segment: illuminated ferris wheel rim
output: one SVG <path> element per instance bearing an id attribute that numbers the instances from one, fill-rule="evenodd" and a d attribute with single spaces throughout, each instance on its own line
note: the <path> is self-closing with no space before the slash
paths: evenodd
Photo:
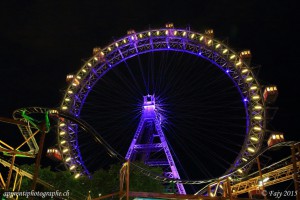
<path id="1" fill-rule="evenodd" d="M 261 90 L 260 85 L 250 67 L 245 61 L 247 56 L 251 56 L 250 51 L 244 51 L 239 54 L 234 51 L 223 43 L 213 38 L 213 34 L 212 30 L 207 31 L 205 34 L 183 29 L 177 29 L 173 27 L 156 29 L 139 32 L 129 31 L 127 36 L 115 41 L 102 49 L 100 49 L 87 61 L 83 65 L 73 78 L 66 91 L 60 107 L 60 109 L 73 115 L 78 117 L 86 98 L 93 87 L 100 78 L 115 66 L 124 61 L 137 55 L 157 51 L 178 51 L 195 55 L 210 61 L 224 71 L 233 81 L 241 96 L 244 104 L 246 115 L 246 137 L 242 149 L 234 162 L 227 172 L 236 170 L 240 173 L 235 176 L 241 176 L 248 171 L 248 167 L 238 168 L 244 163 L 251 159 L 254 154 L 260 149 L 263 140 L 265 125 L 265 119 L 264 102 Z M 58 138 L 61 150 L 68 149 L 72 151 L 66 151 L 63 155 L 66 166 L 70 168 L 75 174 L 89 174 L 82 160 L 78 146 L 78 140 L 76 144 L 69 142 L 71 137 L 77 141 L 77 138 L 73 138 L 70 134 L 61 134 L 69 131 L 69 128 L 65 126 L 58 126 L 59 133 Z"/>

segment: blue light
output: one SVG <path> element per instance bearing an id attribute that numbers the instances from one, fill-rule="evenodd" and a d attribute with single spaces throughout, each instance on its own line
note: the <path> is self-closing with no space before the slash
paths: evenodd
<path id="1" fill-rule="evenodd" d="M 249 100 L 246 98 L 244 98 L 243 101 L 246 102 Z"/>
<path id="2" fill-rule="evenodd" d="M 226 73 L 229 73 L 229 70 L 226 70 Z"/>

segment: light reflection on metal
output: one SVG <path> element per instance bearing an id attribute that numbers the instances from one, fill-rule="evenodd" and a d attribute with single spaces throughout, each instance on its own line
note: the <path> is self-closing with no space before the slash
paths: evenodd
<path id="1" fill-rule="evenodd" d="M 180 179 L 180 177 L 173 158 L 166 139 L 161 127 L 160 114 L 157 110 L 155 106 L 155 99 L 154 95 L 148 95 L 144 96 L 144 100 L 143 109 L 140 121 L 137 129 L 128 151 L 125 158 L 127 160 L 135 161 L 137 157 L 142 157 L 141 161 L 150 166 L 163 167 L 165 173 L 169 178 Z M 182 183 L 176 183 L 178 192 L 180 194 L 186 194 L 184 187 Z M 161 151 L 163 156 L 158 159 L 152 155 L 154 154 L 158 155 Z M 140 143 L 146 138 L 144 137 L 148 137 L 147 143 Z"/>

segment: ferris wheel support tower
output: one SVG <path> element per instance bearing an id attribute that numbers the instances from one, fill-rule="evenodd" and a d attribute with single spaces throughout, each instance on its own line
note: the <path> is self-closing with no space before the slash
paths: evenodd
<path id="1" fill-rule="evenodd" d="M 180 179 L 180 177 L 173 158 L 166 139 L 161 126 L 161 116 L 155 107 L 155 99 L 154 95 L 148 95 L 144 97 L 143 110 L 139 124 L 126 156 L 126 160 L 138 160 L 143 161 L 146 165 L 156 167 L 163 167 L 165 175 L 171 178 L 176 179 Z M 180 194 L 186 194 L 185 188 L 182 183 L 176 183 L 178 192 Z"/>

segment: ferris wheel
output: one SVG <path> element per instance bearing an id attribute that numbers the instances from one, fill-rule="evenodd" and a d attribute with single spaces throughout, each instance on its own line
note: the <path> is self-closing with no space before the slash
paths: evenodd
<path id="1" fill-rule="evenodd" d="M 87 60 L 76 73 L 68 77 L 69 84 L 62 100 L 60 109 L 75 117 L 83 119 L 93 126 L 97 131 L 114 149 L 125 157 L 129 158 L 128 149 L 133 140 L 139 129 L 140 121 L 145 114 L 143 110 L 155 96 L 155 113 L 154 122 L 159 117 L 159 126 L 164 134 L 169 151 L 181 177 L 197 179 L 221 175 L 213 171 L 220 167 L 226 173 L 235 171 L 234 176 L 244 176 L 252 165 L 242 165 L 253 158 L 262 145 L 266 123 L 265 116 L 265 103 L 262 95 L 261 86 L 250 66 L 251 54 L 249 50 L 235 52 L 226 44 L 214 38 L 213 30 L 206 30 L 203 34 L 187 29 L 177 29 L 170 23 L 164 28 L 154 29 L 138 32 L 131 30 L 123 37 L 102 48 L 95 48 L 92 57 Z M 61 119 L 58 126 L 58 141 L 65 165 L 74 173 L 76 178 L 87 174 L 101 166 L 100 162 L 108 162 L 108 158 L 103 156 L 103 151 L 99 147 L 93 146 L 93 141 L 72 121 Z M 190 172 L 196 172 L 204 174 L 197 177 Z M 159 158 L 158 150 L 151 153 Z M 181 163 L 184 159 L 188 164 Z M 145 141 L 138 144 L 146 144 Z"/>

